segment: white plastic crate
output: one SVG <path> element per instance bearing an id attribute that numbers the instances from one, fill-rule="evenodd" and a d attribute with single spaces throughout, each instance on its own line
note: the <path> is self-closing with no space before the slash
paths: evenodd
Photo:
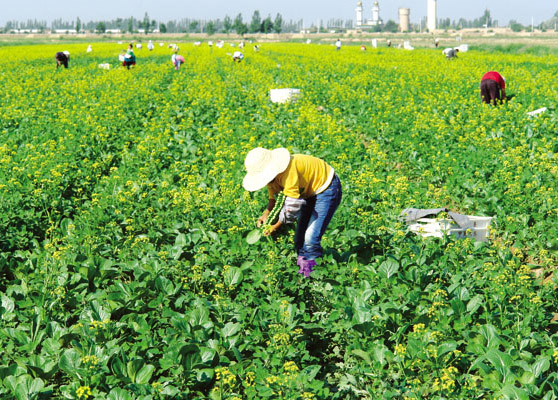
<path id="1" fill-rule="evenodd" d="M 290 88 L 284 88 L 280 89 L 270 89 L 270 98 L 271 102 L 276 103 L 296 102 L 300 96 L 301 92 L 300 89 Z"/>
<path id="2" fill-rule="evenodd" d="M 409 224 L 409 229 L 414 232 L 424 237 L 436 237 L 440 238 L 446 235 L 452 235 L 458 238 L 471 238 L 477 241 L 485 242 L 488 240 L 490 225 L 493 217 L 468 216 L 473 226 L 469 229 L 463 229 L 454 221 L 450 219 L 426 218 L 419 219 Z"/>
<path id="3" fill-rule="evenodd" d="M 462 44 L 459 46 L 455 48 L 459 50 L 459 52 L 464 53 L 468 51 L 469 49 L 469 48 L 468 44 Z"/>
<path id="4" fill-rule="evenodd" d="M 110 64 L 108 63 L 103 63 L 98 65 L 98 68 L 108 70 L 110 69 Z"/>

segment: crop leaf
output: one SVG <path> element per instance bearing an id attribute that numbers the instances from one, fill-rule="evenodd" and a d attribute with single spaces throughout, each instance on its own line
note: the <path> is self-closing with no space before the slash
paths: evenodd
<path id="1" fill-rule="evenodd" d="M 248 234 L 246 237 L 246 242 L 251 245 L 254 244 L 259 241 L 262 235 L 262 233 L 260 229 L 255 229 L 248 233 Z"/>
<path id="2" fill-rule="evenodd" d="M 383 262 L 382 263 L 379 268 L 379 272 L 382 277 L 388 280 L 398 272 L 399 268 L 399 263 L 393 259 L 389 258 Z"/>
<path id="3" fill-rule="evenodd" d="M 235 323 L 229 322 L 222 329 L 222 333 L 225 338 L 231 337 L 232 336 L 239 332 L 241 328 L 241 326 L 239 323 Z"/>
<path id="4" fill-rule="evenodd" d="M 77 370 L 81 362 L 79 353 L 73 349 L 67 349 L 62 355 L 59 362 L 59 367 L 63 370 L 72 375 L 77 374 Z"/>
<path id="5" fill-rule="evenodd" d="M 486 347 L 491 348 L 496 348 L 501 342 L 501 341 L 498 335 L 494 326 L 488 324 L 481 327 L 480 326 L 480 331 L 481 335 L 485 338 L 486 342 Z"/>
<path id="6" fill-rule="evenodd" d="M 140 384 L 147 384 L 151 378 L 152 375 L 155 369 L 156 368 L 152 365 L 148 364 L 148 365 L 143 366 L 137 373 L 135 377 L 135 383 Z"/>
<path id="7" fill-rule="evenodd" d="M 482 296 L 480 295 L 476 295 L 468 301 L 467 306 L 467 312 L 472 314 L 475 313 L 482 304 L 484 300 Z"/>
<path id="8" fill-rule="evenodd" d="M 513 400 L 529 400 L 529 396 L 526 391 L 517 387 L 512 384 L 507 384 L 496 394 L 495 398 L 499 398 Z"/>
<path id="9" fill-rule="evenodd" d="M 13 299 L 5 295 L 2 295 L 2 299 L 1 304 L 2 307 L 6 313 L 10 313 L 14 311 L 14 303 Z M 4 313 L 0 313 L 0 317 L 2 314 Z"/>
<path id="10" fill-rule="evenodd" d="M 212 369 L 202 369 L 197 372 L 196 377 L 197 381 L 201 383 L 208 383 L 212 381 L 214 374 L 214 370 Z"/>
<path id="11" fill-rule="evenodd" d="M 123 389 L 119 388 L 115 388 L 110 391 L 110 392 L 107 397 L 107 400 L 132 400 L 130 393 Z"/>
<path id="12" fill-rule="evenodd" d="M 310 365 L 300 372 L 305 375 L 308 381 L 312 381 L 316 376 L 320 370 L 321 368 L 321 366 L 317 365 Z"/>
<path id="13" fill-rule="evenodd" d="M 126 366 L 128 377 L 133 381 L 131 382 L 136 382 L 136 376 L 140 369 L 144 366 L 145 362 L 143 359 L 136 359 L 129 361 Z"/>
<path id="14" fill-rule="evenodd" d="M 174 287 L 171 281 L 165 277 L 163 276 L 158 276 L 155 281 L 155 287 L 162 293 L 168 295 L 172 295 L 174 291 Z"/>
<path id="15" fill-rule="evenodd" d="M 215 359 L 215 355 L 217 354 L 215 350 L 210 348 L 205 348 L 205 347 L 200 349 L 200 355 L 202 362 L 202 363 L 206 364 L 211 362 Z"/>
<path id="16" fill-rule="evenodd" d="M 542 373 L 547 372 L 550 367 L 550 360 L 548 356 L 540 356 L 537 360 L 531 367 L 531 371 L 535 377 L 539 377 Z"/>
<path id="17" fill-rule="evenodd" d="M 451 342 L 442 343 L 438 348 L 437 351 L 437 356 L 440 357 L 444 355 L 457 349 L 457 343 L 453 341 Z"/>
<path id="18" fill-rule="evenodd" d="M 241 270 L 237 267 L 231 267 L 225 272 L 224 277 L 224 282 L 226 286 L 231 286 L 236 285 L 242 281 L 243 275 Z"/>
<path id="19" fill-rule="evenodd" d="M 505 384 L 510 382 L 514 378 L 511 368 L 512 364 L 512 360 L 510 356 L 496 349 L 490 349 L 486 354 L 486 358 L 493 366 L 500 375 L 501 377 L 501 382 Z"/>
<path id="20" fill-rule="evenodd" d="M 372 365 L 372 361 L 368 353 L 367 352 L 360 349 L 353 349 L 351 353 L 365 361 L 367 364 Z"/>

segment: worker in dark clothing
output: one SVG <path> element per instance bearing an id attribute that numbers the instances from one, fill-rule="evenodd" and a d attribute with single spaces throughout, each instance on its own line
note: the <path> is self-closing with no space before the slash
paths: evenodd
<path id="1" fill-rule="evenodd" d="M 55 59 L 57 63 L 57 68 L 61 65 L 62 65 L 66 68 L 68 68 L 68 64 L 70 59 L 70 54 L 68 51 L 65 51 L 61 52 L 57 52 L 55 55 Z"/>
<path id="2" fill-rule="evenodd" d="M 482 101 L 488 104 L 498 105 L 497 99 L 501 103 L 506 97 L 506 93 L 505 89 L 506 85 L 505 78 L 496 71 L 490 71 L 485 73 L 481 79 L 480 88 L 480 93 Z"/>
<path id="3" fill-rule="evenodd" d="M 457 58 L 457 54 L 459 51 L 459 49 L 455 48 L 453 49 L 448 49 L 445 54 L 447 59 L 449 60 L 455 58 Z"/>

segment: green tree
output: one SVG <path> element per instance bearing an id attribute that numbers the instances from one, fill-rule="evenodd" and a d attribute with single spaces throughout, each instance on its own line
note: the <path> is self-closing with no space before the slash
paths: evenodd
<path id="1" fill-rule="evenodd" d="M 75 28 L 77 33 L 79 33 L 81 29 L 81 27 L 82 25 L 79 17 L 76 18 Z"/>
<path id="2" fill-rule="evenodd" d="M 200 23 L 196 20 L 193 20 L 195 21 L 190 22 L 189 27 L 190 32 L 196 32 L 198 28 L 199 24 Z"/>
<path id="3" fill-rule="evenodd" d="M 145 34 L 149 34 L 148 33 L 150 29 L 150 19 L 147 12 L 146 12 L 144 16 L 144 18 L 142 24 L 141 24 L 144 30 Z"/>
<path id="4" fill-rule="evenodd" d="M 258 10 L 255 10 L 252 16 L 252 19 L 250 25 L 250 32 L 253 33 L 260 32 L 262 23 L 260 13 Z"/>
<path id="5" fill-rule="evenodd" d="M 165 24 L 164 23 L 160 23 L 159 25 L 159 29 L 160 33 L 165 33 L 167 32 L 167 28 Z"/>
<path id="6" fill-rule="evenodd" d="M 398 27 L 397 23 L 390 19 L 390 20 L 387 21 L 382 30 L 383 32 L 387 32 L 394 33 L 398 32 Z"/>
<path id="7" fill-rule="evenodd" d="M 214 21 L 210 21 L 206 24 L 205 28 L 205 32 L 209 35 L 213 35 L 216 31 L 216 25 Z"/>
<path id="8" fill-rule="evenodd" d="M 277 33 L 281 33 L 282 29 L 283 21 L 281 14 L 277 13 L 277 14 L 273 23 L 273 30 Z"/>
<path id="9" fill-rule="evenodd" d="M 510 20 L 510 24 L 509 22 L 510 27 L 513 32 L 520 32 L 524 30 L 525 29 L 523 25 L 520 23 L 514 20 Z"/>
<path id="10" fill-rule="evenodd" d="M 224 17 L 223 26 L 225 33 L 229 33 L 233 27 L 233 23 L 231 18 L 228 15 Z"/>
<path id="11" fill-rule="evenodd" d="M 234 22 L 233 26 L 236 33 L 242 36 L 243 35 L 248 32 L 248 28 L 247 26 L 243 21 L 242 14 L 239 13 L 235 19 Z"/>
<path id="12" fill-rule="evenodd" d="M 273 29 L 273 21 L 272 21 L 270 16 L 268 16 L 261 24 L 260 32 L 267 33 L 271 33 Z"/>
<path id="13" fill-rule="evenodd" d="M 102 21 L 101 21 L 96 24 L 96 32 L 99 33 L 105 33 L 106 31 L 106 24 Z"/>
<path id="14" fill-rule="evenodd" d="M 135 18 L 131 17 L 130 18 L 128 21 L 128 31 L 129 33 L 133 33 L 134 27 L 134 19 Z"/>
<path id="15" fill-rule="evenodd" d="M 485 9 L 485 11 L 482 17 L 481 16 L 481 21 L 484 27 L 485 24 L 487 28 L 488 28 L 493 26 L 493 22 L 490 11 L 491 10 Z"/>

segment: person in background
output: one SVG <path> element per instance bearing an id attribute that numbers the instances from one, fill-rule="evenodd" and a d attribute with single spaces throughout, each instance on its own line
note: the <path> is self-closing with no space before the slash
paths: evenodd
<path id="1" fill-rule="evenodd" d="M 297 254 L 297 264 L 300 268 L 298 272 L 308 278 L 313 271 L 313 267 L 317 265 L 315 260 L 323 255 L 321 240 L 324 233 L 340 203 L 342 195 L 342 190 L 340 181 L 332 167 L 322 159 L 307 155 L 299 154 L 291 155 L 287 149 L 279 148 L 272 150 L 258 147 L 250 151 L 245 158 L 245 167 L 247 172 L 243 180 L 243 187 L 248 191 L 257 191 L 267 186 L 269 200 L 266 209 L 256 222 L 258 226 L 264 224 L 275 205 L 275 195 L 281 192 L 286 196 L 283 207 L 279 214 L 279 221 L 265 234 L 270 235 L 285 223 L 291 223 L 298 219 L 294 241 Z"/>
<path id="2" fill-rule="evenodd" d="M 459 51 L 460 50 L 456 48 L 452 48 L 452 49 L 447 50 L 445 54 L 447 59 L 449 60 L 455 58 L 457 58 L 457 54 Z"/>
<path id="3" fill-rule="evenodd" d="M 182 65 L 185 61 L 184 57 L 180 55 L 176 54 L 178 53 L 176 52 L 171 56 L 171 60 L 174 66 L 176 71 L 177 71 L 180 69 L 181 63 Z"/>
<path id="4" fill-rule="evenodd" d="M 149 40 L 148 44 L 147 46 L 149 51 L 152 51 L 154 49 L 154 45 L 152 41 L 153 40 Z"/>
<path id="5" fill-rule="evenodd" d="M 360 50 L 362 51 L 366 51 L 367 49 L 365 45 L 361 45 Z"/>
<path id="6" fill-rule="evenodd" d="M 341 49 L 342 44 L 340 39 L 338 38 L 335 44 L 337 52 L 338 51 Z"/>
<path id="7" fill-rule="evenodd" d="M 91 53 L 92 51 L 92 46 L 90 45 L 88 45 L 88 47 L 86 51 L 87 53 Z"/>
<path id="8" fill-rule="evenodd" d="M 238 51 L 235 51 L 232 56 L 232 57 L 233 62 L 239 62 L 239 63 L 243 60 L 244 56 L 242 52 Z"/>
<path id="9" fill-rule="evenodd" d="M 388 39 L 387 42 L 387 47 L 391 47 L 392 43 L 392 41 Z"/>
<path id="10" fill-rule="evenodd" d="M 439 39 L 437 39 L 439 38 L 435 39 L 435 48 L 438 48 L 439 46 Z"/>
<path id="11" fill-rule="evenodd" d="M 505 79 L 502 75 L 495 71 L 489 71 L 482 76 L 480 86 L 480 95 L 483 102 L 490 104 L 496 105 L 506 99 L 506 83 Z"/>
<path id="12" fill-rule="evenodd" d="M 136 58 L 133 49 L 133 44 L 129 44 L 128 49 L 125 54 L 124 56 L 124 60 L 122 65 L 128 69 L 130 69 L 130 66 L 135 66 L 136 64 Z"/>
<path id="13" fill-rule="evenodd" d="M 62 65 L 66 68 L 68 68 L 68 64 L 70 59 L 70 54 L 67 50 L 62 52 L 57 52 L 55 55 L 55 59 L 57 63 L 57 70 L 60 65 Z"/>

